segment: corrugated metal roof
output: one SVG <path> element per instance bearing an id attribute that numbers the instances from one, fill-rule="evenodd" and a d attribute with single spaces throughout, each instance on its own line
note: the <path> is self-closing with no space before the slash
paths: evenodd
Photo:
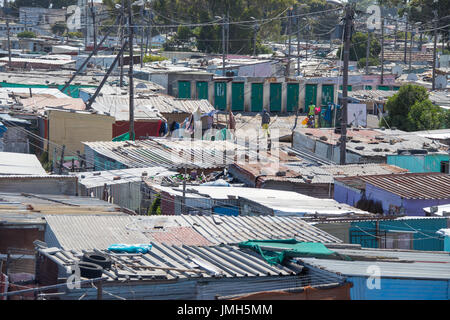
<path id="1" fill-rule="evenodd" d="M 365 182 L 382 189 L 407 199 L 450 199 L 450 175 L 438 173 L 406 173 L 408 174 L 392 175 L 368 176 L 361 176 L 360 179 Z"/>
<path id="2" fill-rule="evenodd" d="M 83 216 L 65 215 L 49 215 L 45 216 L 48 225 L 46 236 L 49 246 L 59 247 L 68 250 L 95 249 L 106 249 L 111 245 L 117 243 L 131 244 L 136 243 L 146 243 L 153 241 L 170 245 L 194 245 L 235 244 L 243 241 L 254 240 L 295 238 L 302 241 L 330 243 L 341 243 L 341 240 L 329 234 L 306 223 L 299 218 L 293 217 L 272 217 L 266 216 L 262 217 L 248 216 L 231 217 L 221 216 L 192 216 L 188 215 L 172 216 L 101 216 L 87 215 Z"/>
<path id="3" fill-rule="evenodd" d="M 304 195 L 296 192 L 272 189 L 248 188 L 240 187 L 198 186 L 189 186 L 187 189 L 187 195 L 202 197 L 207 197 L 211 199 L 217 200 L 235 198 L 247 204 L 253 204 L 263 206 L 272 210 L 275 216 L 300 216 L 304 217 L 315 216 L 330 216 L 334 217 L 347 215 L 348 216 L 367 216 L 372 214 L 342 203 L 339 203 L 332 199 L 320 199 Z M 170 188 L 174 191 L 172 192 L 166 188 L 165 191 L 174 195 L 179 195 L 181 191 L 174 188 Z"/>
<path id="4" fill-rule="evenodd" d="M 45 175 L 46 172 L 37 158 L 35 154 L 29 154 L 6 152 L 0 152 L 0 175 Z"/>
<path id="5" fill-rule="evenodd" d="M 12 57 L 10 62 L 20 62 L 34 64 L 41 64 L 56 65 L 63 66 L 69 64 L 75 63 L 75 61 L 73 60 L 56 60 L 42 59 L 38 59 L 20 58 Z M 8 61 L 8 57 L 3 57 L 5 58 L 0 58 L 0 62 L 6 62 Z"/>
<path id="6" fill-rule="evenodd" d="M 31 195 L 16 193 L 0 193 L 0 221 L 5 222 L 26 223 L 32 220 L 38 220 L 47 215 L 124 215 L 119 206 L 94 198 L 86 197 L 55 195 L 44 194 L 44 195 L 35 194 Z"/>
<path id="7" fill-rule="evenodd" d="M 347 149 L 356 154 L 364 156 L 372 156 L 385 157 L 388 155 L 397 154 L 398 150 L 428 150 L 429 153 L 439 153 L 446 154 L 449 147 L 440 143 L 413 133 L 409 133 L 398 130 L 357 129 L 349 129 L 347 136 L 349 140 L 347 143 Z M 314 141 L 318 141 L 330 145 L 337 145 L 341 138 L 340 134 L 334 132 L 333 128 L 297 128 L 294 134 L 294 142 L 298 139 L 296 135 L 304 136 Z"/>
<path id="8" fill-rule="evenodd" d="M 235 217 L 225 216 L 195 216 L 183 215 L 176 219 L 183 219 L 194 229 L 210 241 L 217 244 L 224 243 L 238 243 L 244 241 L 250 240 L 281 239 L 294 238 L 300 241 L 339 243 L 343 241 L 308 224 L 298 217 L 246 216 L 239 216 Z"/>
<path id="9" fill-rule="evenodd" d="M 285 163 L 286 169 L 290 170 L 286 172 L 286 176 L 279 177 L 275 175 L 265 175 L 260 178 L 263 181 L 268 181 L 272 180 L 277 181 L 289 181 L 295 183 L 309 183 L 324 184 L 333 183 L 335 177 L 370 175 L 378 175 L 400 173 L 408 172 L 408 170 L 395 166 L 384 164 L 361 164 L 325 166 L 316 166 L 297 164 L 293 165 Z M 262 175 L 264 169 L 263 165 L 258 175 Z M 283 171 L 282 166 L 279 171 Z"/>
<path id="10" fill-rule="evenodd" d="M 279 265 L 271 266 L 261 257 L 247 253 L 227 245 L 207 247 L 197 246 L 169 246 L 152 242 L 152 248 L 148 253 L 129 256 L 119 256 L 106 251 L 99 251 L 105 254 L 109 254 L 114 263 L 110 272 L 104 272 L 103 276 L 110 280 L 171 280 L 197 278 L 209 278 L 216 277 L 220 278 L 282 276 L 292 276 L 300 273 L 301 268 L 289 268 Z M 49 257 L 70 274 L 69 266 L 74 265 L 82 255 L 82 251 L 65 251 L 55 248 L 37 249 L 42 254 Z M 170 270 L 166 268 L 175 268 Z"/>
<path id="11" fill-rule="evenodd" d="M 195 140 L 190 141 L 182 140 L 173 140 L 152 138 L 145 140 L 117 142 L 82 142 L 87 146 L 99 154 L 114 160 L 130 168 L 161 166 L 167 168 L 182 168 L 186 166 L 194 168 L 221 168 L 234 161 L 234 157 L 238 150 L 241 150 L 241 155 L 246 148 L 227 141 L 217 141 Z M 256 152 L 251 150 L 250 154 L 256 159 Z"/>
<path id="12" fill-rule="evenodd" d="M 374 276 L 368 271 L 370 266 L 378 266 L 382 277 L 418 279 L 450 279 L 450 253 L 414 252 L 407 252 L 383 250 L 368 250 L 364 249 L 358 250 L 332 249 L 342 254 L 351 255 L 355 257 L 359 256 L 363 259 L 368 257 L 377 258 L 379 261 L 352 261 L 330 260 L 311 258 L 303 258 L 299 259 L 306 267 L 311 266 L 325 270 L 345 276 L 358 276 L 365 277 Z M 382 261 L 381 257 L 388 258 L 390 262 Z M 391 262 L 397 260 L 398 258 L 399 262 Z"/>
<path id="13" fill-rule="evenodd" d="M 92 188 L 100 186 L 104 186 L 105 183 L 109 185 L 140 181 L 144 178 L 157 177 L 171 176 L 177 174 L 177 172 L 169 170 L 163 167 L 148 167 L 144 168 L 136 168 L 116 170 L 84 172 L 75 174 L 79 179 L 79 183 L 83 185 L 87 188 Z"/>
<path id="14" fill-rule="evenodd" d="M 107 114 L 112 116 L 118 121 L 129 121 L 129 97 L 107 95 L 97 97 L 91 108 L 96 111 L 100 113 Z M 144 99 L 134 99 L 134 116 L 136 120 L 166 120 L 158 111 L 148 100 Z"/>
<path id="15" fill-rule="evenodd" d="M 144 234 L 127 229 L 127 225 L 132 224 L 134 220 L 129 216 L 110 216 L 106 217 L 89 215 L 90 216 L 78 216 L 48 215 L 44 217 L 47 222 L 47 228 L 45 236 L 45 242 L 52 247 L 58 247 L 68 250 L 78 250 L 107 249 L 110 245 L 124 243 L 132 244 L 137 243 L 148 243 L 148 239 Z"/>
<path id="16" fill-rule="evenodd" d="M 173 97 L 162 95 L 147 95 L 141 94 L 134 98 L 135 110 L 135 115 L 136 119 L 143 118 L 141 119 L 161 117 L 160 113 L 194 113 L 198 108 L 201 113 L 207 113 L 215 109 L 207 100 L 178 99 Z M 128 120 L 129 96 L 103 95 L 96 98 L 95 102 L 91 105 L 93 109 L 103 113 L 108 113 L 113 116 L 118 120 Z"/>

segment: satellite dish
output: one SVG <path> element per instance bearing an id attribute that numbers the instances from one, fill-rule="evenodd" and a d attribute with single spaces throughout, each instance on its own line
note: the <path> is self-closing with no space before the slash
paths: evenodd
<path id="1" fill-rule="evenodd" d="M 417 75 L 414 73 L 410 73 L 409 75 L 408 73 L 407 80 L 412 81 L 417 81 L 418 79 Z"/>
<path id="2" fill-rule="evenodd" d="M 442 75 L 438 75 L 435 80 L 435 87 L 438 89 L 445 89 L 447 86 L 447 80 L 446 76 Z"/>
<path id="3" fill-rule="evenodd" d="M 396 66 L 392 68 L 391 72 L 395 75 L 397 76 L 395 77 L 400 77 L 402 75 L 403 71 L 403 70 L 400 66 Z"/>

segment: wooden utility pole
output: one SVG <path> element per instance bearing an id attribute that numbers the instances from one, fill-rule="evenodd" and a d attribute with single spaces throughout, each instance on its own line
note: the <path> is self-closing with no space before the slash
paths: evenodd
<path id="1" fill-rule="evenodd" d="M 11 47 L 10 36 L 9 19 L 10 18 L 6 17 L 7 34 L 8 50 L 8 67 L 10 68 L 12 67 L 11 58 Z"/>
<path id="2" fill-rule="evenodd" d="M 384 17 L 382 17 L 381 20 L 381 75 L 380 82 L 382 86 L 384 82 Z"/>
<path id="3" fill-rule="evenodd" d="M 225 78 L 225 63 L 226 59 L 225 57 L 226 51 L 225 47 L 226 47 L 225 39 L 225 35 L 226 21 L 225 14 L 223 18 L 223 24 L 224 22 L 222 29 L 222 52 L 222 64 L 223 62 L 222 70 L 222 74 Z"/>
<path id="4" fill-rule="evenodd" d="M 405 34 L 405 39 L 404 56 L 404 62 L 406 66 L 407 63 L 407 44 L 408 28 L 408 14 L 406 17 Z"/>
<path id="5" fill-rule="evenodd" d="M 437 41 L 437 31 L 438 13 L 436 7 L 433 11 L 434 15 L 434 21 L 433 19 L 434 25 L 434 41 L 433 58 L 432 85 L 432 90 L 434 91 L 436 88 L 435 80 L 436 76 L 436 61 Z M 437 1 L 435 0 L 434 2 L 436 5 Z"/>
<path id="6" fill-rule="evenodd" d="M 300 24 L 299 9 L 298 7 L 296 20 L 297 26 L 297 35 L 296 33 L 297 39 L 297 76 L 300 76 Z M 330 37 L 330 46 L 331 48 L 332 41 Z"/>
<path id="7" fill-rule="evenodd" d="M 369 28 L 368 33 L 368 39 L 366 49 L 366 59 L 365 72 L 367 76 L 369 73 L 369 63 L 370 53 L 371 35 L 371 31 Z"/>
<path id="8" fill-rule="evenodd" d="M 288 36 L 288 58 L 286 70 L 286 76 L 288 77 L 290 76 L 291 60 L 291 23 L 292 17 L 291 19 L 293 7 L 290 7 L 287 13 L 288 24 L 287 28 Z"/>
<path id="9" fill-rule="evenodd" d="M 61 156 L 59 166 L 59 173 L 61 176 L 63 169 L 64 157 L 65 149 L 65 145 L 63 145 L 62 148 Z"/>
<path id="10" fill-rule="evenodd" d="M 144 26 L 143 19 L 143 6 L 141 6 L 140 9 L 141 25 L 142 23 L 141 30 L 141 34 L 140 51 L 140 67 L 143 68 L 143 64 L 144 52 L 143 48 L 144 36 L 144 29 L 143 24 Z"/>
<path id="11" fill-rule="evenodd" d="M 95 10 L 93 0 L 91 0 L 91 11 L 93 27 L 93 34 L 94 48 L 97 47 L 96 30 L 95 12 Z"/>
<path id="12" fill-rule="evenodd" d="M 343 100 L 341 114 L 341 131 L 340 154 L 340 164 L 345 166 L 346 162 L 346 149 L 347 129 L 347 125 L 348 85 L 349 58 L 351 42 L 351 33 L 353 21 L 353 9 L 351 5 L 347 4 L 345 8 L 345 14 L 344 45 L 344 49 L 343 56 L 344 60 L 343 77 Z"/>
<path id="13" fill-rule="evenodd" d="M 121 27 L 120 38 L 121 47 L 123 46 L 124 42 L 125 17 L 124 12 L 124 0 L 121 0 L 121 9 L 120 7 L 121 12 L 121 16 L 120 23 Z M 120 70 L 119 87 L 122 87 L 123 83 L 123 70 L 124 60 L 123 55 L 121 55 L 120 60 Z"/>
<path id="14" fill-rule="evenodd" d="M 129 132 L 130 140 L 135 140 L 134 123 L 134 94 L 133 73 L 133 67 L 134 63 L 133 48 L 134 41 L 133 39 L 134 31 L 134 27 L 132 22 L 132 18 L 131 1 L 128 1 L 129 29 L 129 39 L 128 43 L 129 47 L 129 69 L 128 73 L 129 79 Z"/>

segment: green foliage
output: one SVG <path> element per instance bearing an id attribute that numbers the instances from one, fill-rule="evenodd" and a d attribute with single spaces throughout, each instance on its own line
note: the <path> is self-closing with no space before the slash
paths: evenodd
<path id="1" fill-rule="evenodd" d="M 152 9 L 160 14 L 155 15 L 154 22 L 159 25 L 172 25 L 177 22 L 181 25 L 176 28 L 160 28 L 159 32 L 163 33 L 176 31 L 176 36 L 164 46 L 166 50 L 189 50 L 191 46 L 190 38 L 195 37 L 194 44 L 200 52 L 221 53 L 223 49 L 222 42 L 223 21 L 215 17 L 218 16 L 224 17 L 228 13 L 231 22 L 241 21 L 248 21 L 240 24 L 233 23 L 229 24 L 229 43 L 228 52 L 232 54 L 253 54 L 253 48 L 255 24 L 250 17 L 254 17 L 257 20 L 286 16 L 286 8 L 296 5 L 298 0 L 157 0 L 152 2 Z M 277 40 L 283 35 L 287 34 L 287 19 L 272 19 L 259 24 L 256 39 L 256 53 L 270 53 L 270 50 L 262 45 L 263 42 Z M 301 34 L 312 38 L 330 39 L 328 33 L 338 22 L 338 12 L 331 12 L 326 14 L 322 13 L 310 18 L 308 22 L 311 26 L 307 34 Z M 297 12 L 303 14 L 327 10 L 334 7 L 325 0 L 305 0 L 301 3 L 306 5 Z M 121 0 L 102 0 L 110 10 L 115 11 L 114 4 Z M 183 23 L 196 24 L 207 23 L 208 25 L 199 26 L 194 28 L 182 26 Z M 305 26 L 305 21 L 298 21 L 301 29 Z M 292 29 L 296 31 L 297 21 L 293 21 Z M 140 18 L 137 14 L 136 23 L 140 23 Z"/>
<path id="2" fill-rule="evenodd" d="M 397 94 L 389 98 L 386 104 L 386 108 L 389 114 L 385 118 L 386 122 L 392 127 L 396 127 L 401 130 L 407 131 L 428 130 L 450 127 L 449 112 L 444 110 L 437 106 L 433 105 L 431 101 L 428 99 L 429 95 L 427 91 L 424 87 L 416 85 L 406 85 L 401 87 Z M 380 122 L 380 127 L 385 125 L 383 118 Z"/>
<path id="3" fill-rule="evenodd" d="M 370 57 L 369 60 L 369 66 L 376 66 L 380 64 L 380 60 L 377 58 Z M 365 68 L 366 64 L 366 58 L 360 58 L 358 62 L 358 68 Z"/>
<path id="4" fill-rule="evenodd" d="M 410 111 L 408 115 L 408 121 L 409 131 L 429 130 L 445 128 L 446 122 L 447 111 L 446 111 L 438 106 L 433 105 L 431 101 L 427 99 L 428 100 L 418 101 L 412 106 Z"/>
<path id="5" fill-rule="evenodd" d="M 148 212 L 149 215 L 161 215 L 161 195 L 159 194 L 157 194 L 155 199 L 152 204 Z"/>
<path id="6" fill-rule="evenodd" d="M 33 32 L 31 31 L 24 31 L 17 34 L 18 39 L 19 38 L 35 38 L 36 36 L 37 35 Z"/>
<path id="7" fill-rule="evenodd" d="M 162 61 L 167 60 L 167 58 L 162 56 L 152 55 L 146 55 L 145 57 L 144 55 L 143 62 L 146 63 L 151 62 Z"/>
<path id="8" fill-rule="evenodd" d="M 46 151 L 44 151 L 41 155 L 39 159 L 39 162 L 40 160 L 42 166 L 46 172 L 50 172 L 51 171 L 52 163 L 48 158 L 48 152 Z"/>
<path id="9" fill-rule="evenodd" d="M 368 37 L 367 33 L 357 32 L 352 36 L 352 45 L 350 51 L 350 61 L 358 61 L 366 57 L 367 45 L 367 37 Z M 381 45 L 378 39 L 371 34 L 370 49 L 369 58 L 378 58 L 381 51 Z M 337 53 L 337 57 L 340 58 L 341 54 L 341 48 L 339 48 Z M 372 61 L 375 62 L 375 60 Z"/>
<path id="10" fill-rule="evenodd" d="M 67 28 L 67 25 L 65 23 L 59 22 L 57 23 L 55 23 L 51 28 L 51 30 L 53 34 L 62 35 L 64 34 Z"/>
<path id="11" fill-rule="evenodd" d="M 68 34 L 69 38 L 83 38 L 83 33 L 81 32 L 69 32 Z M 67 35 L 66 33 L 65 35 Z"/>

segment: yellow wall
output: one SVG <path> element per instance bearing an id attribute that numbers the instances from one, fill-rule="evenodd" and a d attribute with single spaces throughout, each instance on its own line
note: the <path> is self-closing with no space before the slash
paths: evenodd
<path id="1" fill-rule="evenodd" d="M 103 115 L 64 111 L 50 110 L 48 111 L 49 131 L 49 137 L 50 141 L 61 146 L 66 145 L 66 151 L 65 156 L 75 156 L 78 149 L 83 155 L 84 151 L 84 145 L 80 142 L 93 141 L 112 141 L 112 126 L 115 121 L 114 117 Z M 49 159 L 52 160 L 53 156 L 53 148 L 55 147 L 50 144 Z M 60 156 L 60 151 L 58 150 L 57 155 Z"/>

